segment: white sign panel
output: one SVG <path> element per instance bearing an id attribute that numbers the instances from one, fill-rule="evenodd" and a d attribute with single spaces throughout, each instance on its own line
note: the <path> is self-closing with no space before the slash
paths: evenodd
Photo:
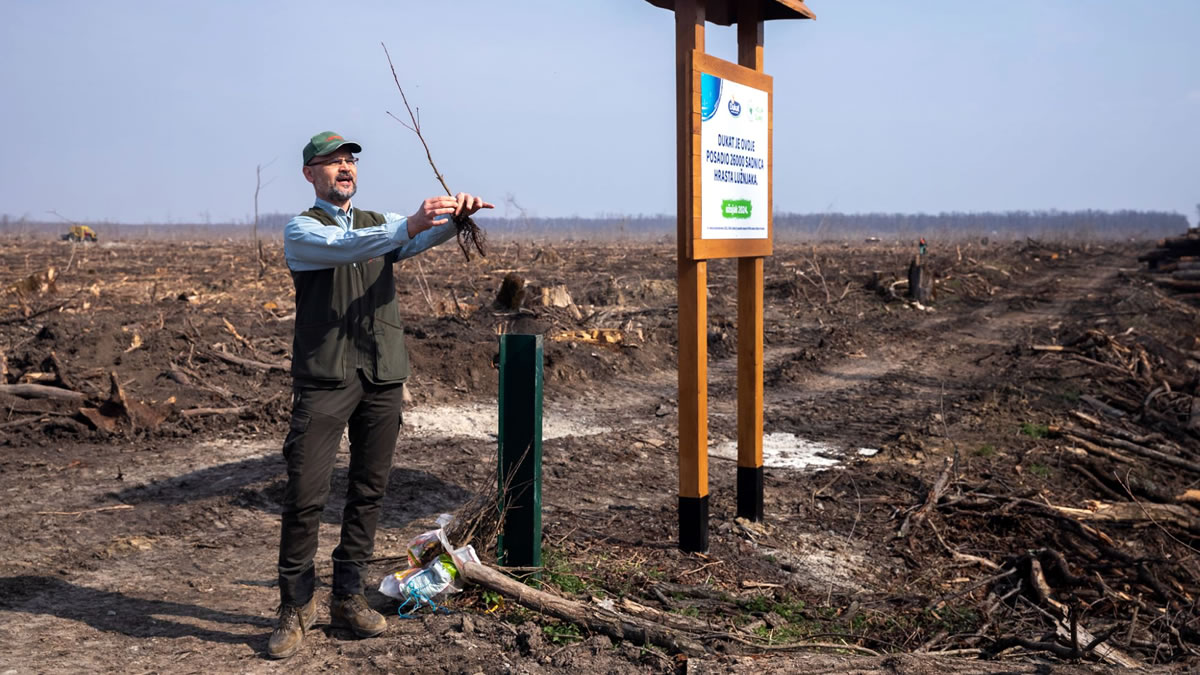
<path id="1" fill-rule="evenodd" d="M 701 73 L 701 239 L 764 239 L 768 238 L 769 144 L 769 93 L 764 91 L 706 73 Z"/>

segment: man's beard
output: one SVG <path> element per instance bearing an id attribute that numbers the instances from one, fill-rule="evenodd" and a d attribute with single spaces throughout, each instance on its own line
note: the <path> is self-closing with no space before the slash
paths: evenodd
<path id="1" fill-rule="evenodd" d="M 328 191 L 326 201 L 333 203 L 348 201 L 356 194 L 357 186 L 356 181 L 349 190 L 343 190 L 338 187 L 336 183 L 332 184 Z"/>

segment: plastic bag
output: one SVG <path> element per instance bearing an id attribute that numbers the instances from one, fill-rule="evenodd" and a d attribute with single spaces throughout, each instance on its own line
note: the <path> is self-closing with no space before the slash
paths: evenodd
<path id="1" fill-rule="evenodd" d="M 406 617 L 405 609 L 411 605 L 414 611 L 424 605 L 438 611 L 437 602 L 446 595 L 462 591 L 462 586 L 458 569 L 463 561 L 479 563 L 479 557 L 470 545 L 453 550 L 443 530 L 454 518 L 448 514 L 442 514 L 437 520 L 438 528 L 415 537 L 408 546 L 409 569 L 396 571 L 382 579 L 379 590 L 383 594 L 402 601 L 397 613 Z"/>
<path id="2" fill-rule="evenodd" d="M 449 554 L 443 554 L 423 567 L 413 567 L 393 573 L 384 578 L 378 590 L 383 594 L 402 601 L 414 600 L 418 604 L 426 604 L 438 598 L 451 587 L 452 582 L 459 574 Z"/>
<path id="3" fill-rule="evenodd" d="M 445 528 L 453 519 L 452 514 L 442 514 L 436 519 L 437 529 L 425 532 L 412 539 L 407 548 L 407 553 L 410 567 L 422 567 L 442 553 L 450 551 L 450 546 L 444 532 Z"/>

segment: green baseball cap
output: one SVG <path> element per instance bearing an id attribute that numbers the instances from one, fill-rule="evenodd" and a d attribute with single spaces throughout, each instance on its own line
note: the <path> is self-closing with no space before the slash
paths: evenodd
<path id="1" fill-rule="evenodd" d="M 313 158 L 329 154 L 340 148 L 345 147 L 353 153 L 358 153 L 363 150 L 358 143 L 346 140 L 343 136 L 331 131 L 326 131 L 314 135 L 304 147 L 303 152 L 304 165 L 308 165 Z"/>

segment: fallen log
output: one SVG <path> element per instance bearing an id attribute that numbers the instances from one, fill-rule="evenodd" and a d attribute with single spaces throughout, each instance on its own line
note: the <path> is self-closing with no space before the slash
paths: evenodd
<path id="1" fill-rule="evenodd" d="M 23 398 L 43 398 L 61 400 L 79 401 L 85 399 L 86 395 L 82 393 L 57 387 L 34 384 L 0 384 L 0 394 L 7 394 Z"/>
<path id="2" fill-rule="evenodd" d="M 465 580 L 506 596 L 524 607 L 578 625 L 584 629 L 636 644 L 652 644 L 674 653 L 682 652 L 691 656 L 700 656 L 708 652 L 698 640 L 651 621 L 625 615 L 603 606 L 591 606 L 534 589 L 508 577 L 499 571 L 478 563 L 463 561 L 459 569 Z"/>
<path id="3" fill-rule="evenodd" d="M 905 538 L 910 532 L 912 527 L 920 524 L 945 493 L 950 483 L 950 476 L 954 461 L 950 458 L 946 458 L 943 463 L 943 469 L 930 490 L 924 503 L 906 518 L 895 538 Z"/>
<path id="4" fill-rule="evenodd" d="M 1161 241 L 1160 246 L 1170 249 L 1173 252 L 1180 252 L 1180 254 L 1193 254 L 1200 253 L 1200 238 L 1189 236 L 1183 236 L 1181 237 L 1172 237 L 1166 238 Z"/>
<path id="5" fill-rule="evenodd" d="M 1075 360 L 1112 371 L 1113 372 L 1128 377 L 1133 377 L 1134 373 L 1131 370 L 1108 363 L 1099 361 L 1079 354 L 1067 351 L 1063 353 Z"/>
<path id="6" fill-rule="evenodd" d="M 700 599 L 733 607 L 737 603 L 727 593 L 704 586 L 692 585 L 661 581 L 655 584 L 654 589 L 661 593 L 668 593 L 676 596 Z"/>
<path id="7" fill-rule="evenodd" d="M 1094 455 L 1107 458 L 1120 463 L 1127 464 L 1137 464 L 1137 460 L 1110 448 L 1107 448 L 1077 437 L 1067 434 L 1068 438 L 1072 443 L 1088 453 Z"/>
<path id="8" fill-rule="evenodd" d="M 41 422 L 46 422 L 50 421 L 50 415 L 35 415 L 37 416 L 23 418 L 18 420 L 9 421 L 0 423 L 0 430 L 8 429 Z M 70 417 L 68 416 L 62 415 L 61 417 Z"/>
<path id="9" fill-rule="evenodd" d="M 1165 451 L 1169 449 L 1173 451 L 1178 449 L 1163 445 L 1166 439 L 1159 433 L 1138 434 L 1104 422 L 1088 414 L 1078 411 L 1072 411 L 1071 414 L 1101 432 L 1110 436 L 1143 445 L 1155 444 L 1153 448 Z M 1086 397 L 1081 396 L 1081 401 Z"/>
<path id="10" fill-rule="evenodd" d="M 646 606 L 626 598 L 621 600 L 620 605 L 621 610 L 635 617 L 654 622 L 675 630 L 705 633 L 714 632 L 714 627 L 704 620 L 680 614 L 675 614 Z"/>
<path id="11" fill-rule="evenodd" d="M 1061 345 L 1041 345 L 1035 344 L 1030 347 L 1032 351 L 1055 352 L 1073 351 Z"/>
<path id="12" fill-rule="evenodd" d="M 246 405 L 241 406 L 220 408 L 195 408 L 183 410 L 179 412 L 180 416 L 187 418 L 216 415 L 237 414 L 241 414 L 250 410 L 252 406 Z"/>
<path id="13" fill-rule="evenodd" d="M 1200 464 L 1134 443 L 1117 438 L 1101 437 L 1073 427 L 1064 429 L 1064 433 L 1077 439 L 1081 439 L 1096 444 L 1127 450 L 1143 457 L 1188 470 L 1194 473 L 1200 474 Z"/>
<path id="14" fill-rule="evenodd" d="M 235 356 L 224 352 L 212 350 L 208 350 L 207 353 L 225 362 L 261 370 L 272 371 L 290 372 L 291 363 L 268 363 Z"/>
<path id="15" fill-rule="evenodd" d="M 1154 283 L 1159 286 L 1181 291 L 1192 292 L 1200 292 L 1200 281 L 1184 281 L 1173 279 L 1155 279 Z"/>
<path id="16" fill-rule="evenodd" d="M 1095 397 L 1087 394 L 1080 395 L 1080 399 L 1100 412 L 1111 417 L 1118 418 L 1122 418 L 1126 416 L 1125 412 L 1107 404 Z"/>
<path id="17" fill-rule="evenodd" d="M 1053 510 L 1068 516 L 1082 520 L 1100 522 L 1131 523 L 1170 523 L 1193 532 L 1200 532 L 1200 522 L 1187 507 L 1173 504 L 1162 504 L 1150 502 L 1125 502 L 1115 503 L 1087 500 L 1085 508 L 1079 508 L 1050 505 Z"/>

